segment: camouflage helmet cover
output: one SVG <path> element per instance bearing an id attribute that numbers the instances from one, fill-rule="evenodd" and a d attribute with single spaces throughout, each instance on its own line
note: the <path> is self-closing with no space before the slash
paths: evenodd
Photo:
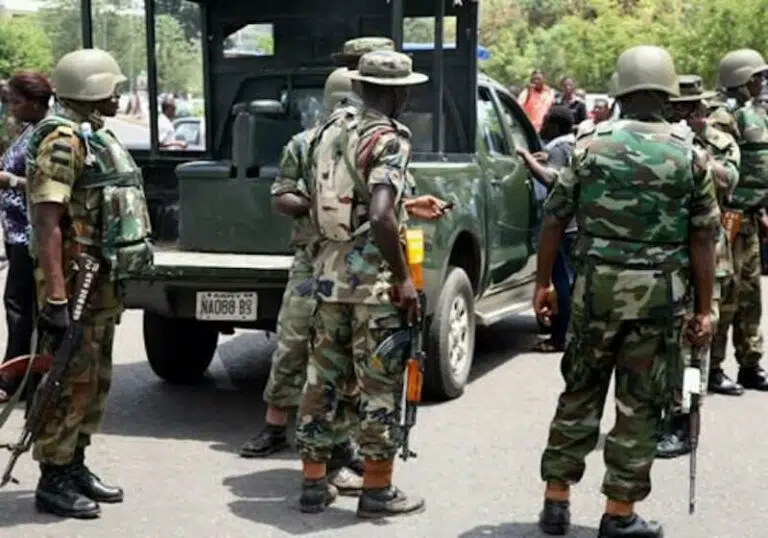
<path id="1" fill-rule="evenodd" d="M 110 98 L 115 94 L 117 86 L 127 80 L 113 56 L 101 49 L 81 49 L 65 55 L 60 59 L 53 71 L 51 79 L 57 98 L 86 102 L 95 102 Z"/>
<path id="2" fill-rule="evenodd" d="M 679 95 L 678 80 L 673 60 L 669 52 L 658 46 L 641 45 L 625 50 L 618 58 L 616 71 L 617 77 L 614 97 L 621 97 L 639 91 L 659 91 L 674 97 Z"/>
<path id="3" fill-rule="evenodd" d="M 327 78 L 325 82 L 323 101 L 325 110 L 330 112 L 340 103 L 354 94 L 352 83 L 348 75 L 350 71 L 346 68 L 342 67 L 333 71 Z"/>
<path id="4" fill-rule="evenodd" d="M 762 55 L 758 52 L 752 49 L 741 49 L 728 52 L 721 60 L 718 65 L 717 78 L 717 85 L 721 88 L 737 88 L 744 85 L 755 75 L 768 71 L 768 65 Z"/>
<path id="5" fill-rule="evenodd" d="M 351 79 L 379 86 L 407 86 L 421 84 L 428 81 L 429 77 L 421 73 L 415 73 L 412 69 L 412 61 L 410 57 L 402 53 L 393 51 L 375 51 L 363 55 L 359 60 L 358 70 L 348 72 Z"/>

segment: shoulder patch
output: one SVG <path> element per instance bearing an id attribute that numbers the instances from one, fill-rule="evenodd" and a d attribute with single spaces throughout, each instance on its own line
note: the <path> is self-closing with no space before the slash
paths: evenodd
<path id="1" fill-rule="evenodd" d="M 69 126 L 65 125 L 61 125 L 56 128 L 54 132 L 61 134 L 63 136 L 72 136 L 75 134 L 73 129 Z"/>

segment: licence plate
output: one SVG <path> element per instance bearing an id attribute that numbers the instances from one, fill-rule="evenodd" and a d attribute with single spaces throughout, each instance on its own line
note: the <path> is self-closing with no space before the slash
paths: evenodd
<path id="1" fill-rule="evenodd" d="M 211 321 L 257 321 L 257 292 L 225 292 L 210 291 L 196 293 L 196 319 Z"/>

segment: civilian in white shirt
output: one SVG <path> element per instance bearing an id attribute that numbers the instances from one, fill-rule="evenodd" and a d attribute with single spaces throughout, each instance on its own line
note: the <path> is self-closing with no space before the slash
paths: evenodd
<path id="1" fill-rule="evenodd" d="M 161 113 L 158 119 L 158 140 L 160 149 L 186 149 L 187 145 L 186 141 L 175 140 L 175 131 L 172 120 L 175 118 L 176 107 L 173 99 L 167 99 L 162 101 L 161 106 Z"/>

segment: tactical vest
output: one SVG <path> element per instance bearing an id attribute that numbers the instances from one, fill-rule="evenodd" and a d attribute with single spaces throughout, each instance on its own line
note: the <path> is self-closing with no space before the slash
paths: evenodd
<path id="1" fill-rule="evenodd" d="M 583 233 L 591 239 L 588 254 L 597 261 L 622 266 L 638 268 L 679 268 L 688 266 L 689 208 L 692 197 L 693 132 L 685 125 L 649 124 L 627 120 L 603 122 L 596 127 L 595 135 L 576 169 L 580 178 L 578 204 L 579 226 Z"/>
<path id="2" fill-rule="evenodd" d="M 68 127 L 82 141 L 86 151 L 86 159 L 84 171 L 72 187 L 73 194 L 68 217 L 71 221 L 71 240 L 98 252 L 108 265 L 111 281 L 122 280 L 152 264 L 153 256 L 150 241 L 151 227 L 144 190 L 141 171 L 129 153 L 109 130 L 104 128 L 91 133 L 70 119 L 60 116 L 49 116 L 37 125 L 27 147 L 27 177 L 35 178 L 37 152 L 41 142 L 57 128 Z M 73 212 L 74 200 L 78 200 L 81 192 L 85 207 Z"/>
<path id="3" fill-rule="evenodd" d="M 740 149 L 741 153 L 740 179 L 732 195 L 729 207 L 747 212 L 755 211 L 768 204 L 768 116 L 763 108 L 749 104 L 734 112 L 741 135 Z"/>
<path id="4" fill-rule="evenodd" d="M 350 114 L 335 114 L 321 127 L 313 141 L 310 151 L 315 163 L 313 199 L 311 214 L 319 235 L 324 239 L 337 242 L 348 242 L 370 230 L 370 224 L 367 220 L 367 207 L 371 198 L 365 178 L 372 152 L 381 136 L 396 131 L 391 122 L 385 120 L 361 124 L 360 117 Z M 399 206 L 403 194 L 402 190 L 396 195 L 395 206 Z M 359 147 L 362 141 L 366 142 L 364 147 Z"/>

